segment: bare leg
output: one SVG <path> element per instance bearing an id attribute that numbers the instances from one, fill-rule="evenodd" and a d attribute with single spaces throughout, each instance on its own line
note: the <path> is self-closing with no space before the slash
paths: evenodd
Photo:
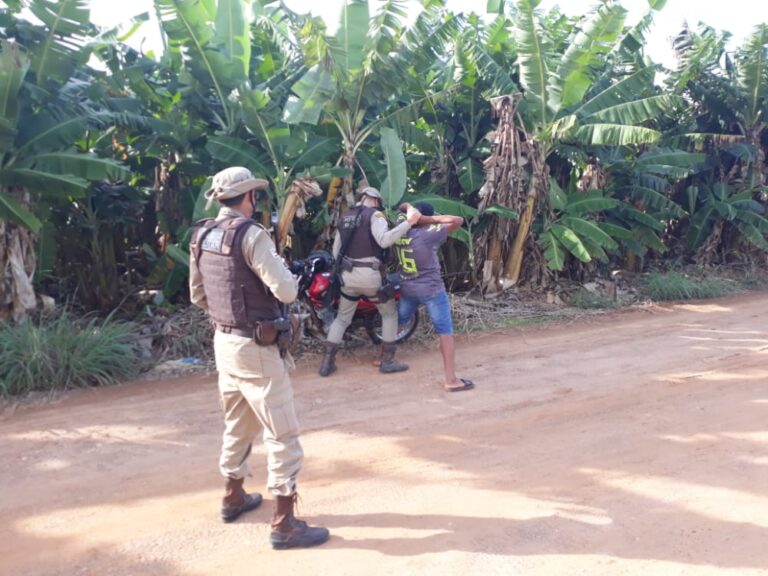
<path id="1" fill-rule="evenodd" d="M 440 338 L 440 347 L 443 360 L 445 380 L 445 388 L 456 387 L 455 362 L 455 343 L 453 335 L 442 335 Z"/>

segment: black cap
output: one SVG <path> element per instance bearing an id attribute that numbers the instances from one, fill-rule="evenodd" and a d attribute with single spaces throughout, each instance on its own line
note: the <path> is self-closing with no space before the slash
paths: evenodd
<path id="1" fill-rule="evenodd" d="M 427 216 L 434 216 L 434 207 L 430 204 L 426 202 L 417 202 L 413 204 L 413 207 L 417 209 L 422 215 Z"/>

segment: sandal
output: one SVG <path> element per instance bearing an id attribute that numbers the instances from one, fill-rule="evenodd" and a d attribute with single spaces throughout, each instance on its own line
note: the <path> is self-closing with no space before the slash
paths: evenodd
<path id="1" fill-rule="evenodd" d="M 474 384 L 471 380 L 463 378 L 458 378 L 462 384 L 461 386 L 450 386 L 452 387 L 445 386 L 444 389 L 448 392 L 456 392 L 461 391 L 470 390 L 474 388 Z"/>

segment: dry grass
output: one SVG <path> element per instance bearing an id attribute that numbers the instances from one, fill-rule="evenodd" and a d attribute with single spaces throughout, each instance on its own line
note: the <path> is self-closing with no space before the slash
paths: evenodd
<path id="1" fill-rule="evenodd" d="M 194 358 L 202 361 L 205 366 L 213 367 L 213 328 L 206 313 L 194 306 L 190 306 L 173 312 L 157 311 L 143 318 L 140 322 L 139 336 L 145 358 L 150 359 L 155 364 L 186 358 Z"/>
<path id="2" fill-rule="evenodd" d="M 602 310 L 583 310 L 542 302 L 541 295 L 508 291 L 493 298 L 483 299 L 471 294 L 449 294 L 455 333 L 462 334 L 501 330 L 554 320 L 576 320 L 582 317 L 606 313 Z M 159 315 L 146 319 L 142 324 L 142 337 L 159 365 L 188 357 L 200 359 L 204 364 L 177 370 L 180 374 L 195 370 L 214 370 L 212 343 L 213 331 L 205 313 L 192 306 L 169 315 Z M 300 364 L 312 365 L 320 362 L 325 340 L 306 334 L 292 354 Z M 371 353 L 371 343 L 364 330 L 357 330 L 346 335 L 342 354 L 349 356 Z M 435 339 L 434 328 L 423 310 L 419 327 L 410 340 L 403 346 L 425 344 Z M 162 370 L 156 376 L 163 377 L 172 376 L 174 371 Z"/>
<path id="3" fill-rule="evenodd" d="M 482 299 L 469 295 L 450 294 L 455 332 L 460 334 L 495 330 L 560 319 L 572 319 L 604 313 L 600 310 L 584 310 L 541 302 L 541 296 L 507 291 L 493 298 Z"/>

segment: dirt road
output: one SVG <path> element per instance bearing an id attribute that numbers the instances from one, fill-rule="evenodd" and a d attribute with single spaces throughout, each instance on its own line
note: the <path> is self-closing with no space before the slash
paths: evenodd
<path id="1" fill-rule="evenodd" d="M 340 357 L 340 372 L 328 379 L 317 378 L 311 365 L 293 375 L 307 461 L 300 480 L 302 517 L 332 529 L 332 541 L 318 549 L 277 552 L 268 547 L 270 502 L 231 525 L 220 524 L 217 517 L 222 485 L 216 467 L 221 427 L 214 376 L 78 392 L 48 407 L 22 410 L 0 422 L 0 574 L 77 576 L 316 575 L 587 575 L 768 575 L 768 294 L 710 302 L 617 313 L 594 319 L 460 339 L 458 350 L 460 373 L 476 380 L 476 391 L 447 395 L 440 390 L 439 354 L 433 346 L 407 350 L 402 356 L 412 365 L 406 376 L 384 376 L 372 371 L 365 353 Z M 264 485 L 263 448 L 251 457 L 255 476 L 245 486 L 258 490 Z"/>

